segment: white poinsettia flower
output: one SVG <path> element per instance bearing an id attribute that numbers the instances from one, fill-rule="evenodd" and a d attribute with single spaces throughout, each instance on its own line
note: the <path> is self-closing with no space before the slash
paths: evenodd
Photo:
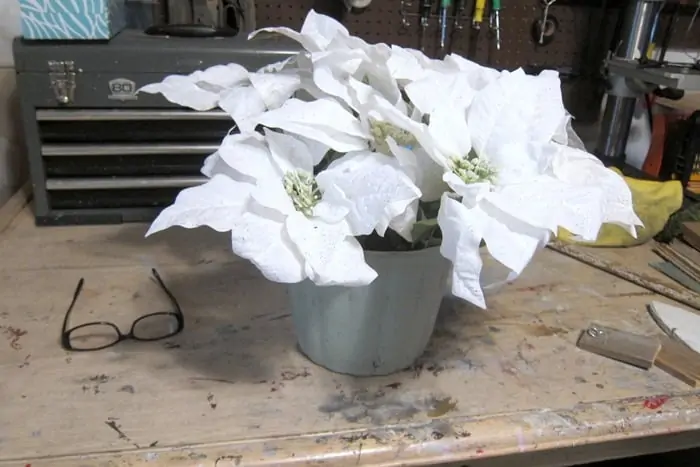
<path id="1" fill-rule="evenodd" d="M 253 32 L 249 36 L 249 40 L 261 34 L 270 33 L 280 34 L 287 37 L 299 43 L 303 48 L 309 52 L 321 52 L 327 50 L 333 42 L 336 46 L 342 46 L 344 43 L 348 48 L 350 42 L 356 43 L 357 38 L 352 38 L 346 28 L 340 23 L 334 19 L 325 15 L 318 14 L 315 10 L 311 9 L 307 15 L 300 31 L 297 31 L 287 27 L 271 27 L 263 28 Z"/>
<path id="2" fill-rule="evenodd" d="M 138 91 L 150 94 L 161 94 L 170 102 L 199 111 L 208 111 L 218 107 L 228 113 L 242 132 L 250 132 L 256 127 L 250 123 L 252 118 L 270 109 L 278 108 L 303 86 L 300 76 L 292 69 L 276 72 L 249 72 L 239 64 L 217 65 L 202 71 L 197 71 L 189 75 L 168 75 L 162 82 L 145 85 Z M 284 67 L 285 61 L 278 66 Z"/>
<path id="3" fill-rule="evenodd" d="M 631 193 L 621 177 L 603 167 L 602 163 L 587 153 L 551 141 L 563 122 L 568 118 L 560 99 L 549 98 L 544 90 L 558 83 L 557 77 L 546 73 L 534 78 L 518 71 L 500 77 L 476 95 L 466 118 L 454 109 L 437 109 L 431 116 L 427 132 L 418 138 L 434 159 L 448 169 L 444 178 L 456 194 L 443 197 L 439 221 L 443 236 L 443 252 L 454 264 L 453 293 L 480 306 L 485 306 L 478 280 L 481 263 L 474 260 L 475 251 L 453 245 L 478 245 L 483 239 L 490 254 L 513 272 L 513 277 L 518 276 L 537 252 L 561 226 L 583 239 L 594 240 L 603 223 L 613 222 L 632 227 L 639 220 L 632 210 Z"/>
<path id="4" fill-rule="evenodd" d="M 368 235 L 375 231 L 382 237 L 389 227 L 410 241 L 411 233 L 417 212 L 417 202 L 421 196 L 421 192 L 412 181 L 401 169 L 396 159 L 379 153 L 366 151 L 346 155 L 336 160 L 316 177 L 319 187 L 323 191 L 325 200 L 348 209 L 348 220 L 354 235 Z"/>
<path id="5" fill-rule="evenodd" d="M 341 285 L 354 286 L 365 285 L 376 279 L 376 272 L 365 263 L 363 250 L 353 235 L 346 217 L 349 211 L 347 207 L 335 205 L 324 200 L 313 176 L 314 159 L 309 152 L 303 150 L 304 142 L 295 141 L 293 136 L 270 132 L 265 136 L 270 149 L 261 153 L 260 139 L 256 137 L 234 141 L 242 155 L 237 150 L 233 160 L 220 153 L 221 161 L 236 164 L 231 167 L 233 176 L 242 176 L 245 181 L 239 181 L 221 173 L 214 174 L 212 179 L 200 186 L 183 190 L 172 205 L 164 210 L 154 222 L 148 235 L 176 225 L 189 228 L 208 225 L 218 231 L 230 231 L 233 252 L 255 264 L 268 279 L 278 282 L 295 283 L 307 278 L 319 285 Z M 251 147 L 244 152 L 245 144 Z"/>

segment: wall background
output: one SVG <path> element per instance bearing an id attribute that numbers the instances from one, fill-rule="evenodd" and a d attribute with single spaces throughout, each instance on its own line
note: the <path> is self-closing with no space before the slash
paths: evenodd
<path id="1" fill-rule="evenodd" d="M 4 204 L 20 186 L 26 177 L 26 165 L 20 137 L 21 130 L 18 124 L 18 106 L 15 95 L 15 73 L 12 55 L 12 39 L 19 34 L 20 20 L 18 0 L 3 0 L 3 12 L 0 16 L 0 206 Z"/>

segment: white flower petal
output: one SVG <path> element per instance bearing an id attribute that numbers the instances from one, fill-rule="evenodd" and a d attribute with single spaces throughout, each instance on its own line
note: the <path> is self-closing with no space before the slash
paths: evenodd
<path id="1" fill-rule="evenodd" d="M 249 35 L 249 40 L 262 33 L 275 33 L 283 35 L 301 44 L 304 48 L 310 52 L 316 52 L 325 50 L 334 38 L 340 37 L 349 40 L 350 36 L 346 28 L 336 20 L 327 16 L 318 14 L 312 8 L 309 12 L 300 31 L 298 32 L 286 27 L 274 27 L 264 28 L 254 32 Z"/>
<path id="2" fill-rule="evenodd" d="M 456 109 L 465 109 L 470 105 L 476 94 L 475 89 L 470 85 L 468 73 L 459 73 L 429 72 L 422 78 L 407 85 L 405 91 L 410 100 L 414 105 L 418 109 L 424 114 L 432 114 L 437 106 L 444 105 L 448 103 Z"/>
<path id="3" fill-rule="evenodd" d="M 553 233 L 557 232 L 559 227 L 563 227 L 586 240 L 595 240 L 604 219 L 604 193 L 598 183 L 582 186 L 576 186 L 546 175 L 542 175 L 526 182 L 500 186 L 497 190 L 486 195 L 484 202 L 491 204 L 510 216 L 534 227 L 548 230 Z"/>
<path id="4" fill-rule="evenodd" d="M 444 60 L 446 64 L 452 65 L 461 72 L 465 72 L 466 77 L 467 77 L 472 88 L 476 90 L 481 90 L 500 76 L 501 72 L 492 68 L 485 67 L 458 55 L 454 54 L 449 54 Z"/>
<path id="5" fill-rule="evenodd" d="M 272 159 L 280 170 L 281 174 L 301 170 L 309 174 L 313 174 L 314 161 L 308 147 L 303 141 L 292 135 L 286 134 L 268 129 L 265 129 L 265 137 L 267 141 Z"/>
<path id="6" fill-rule="evenodd" d="M 412 234 L 414 226 L 416 222 L 419 209 L 419 200 L 415 200 L 408 205 L 402 214 L 393 218 L 386 227 L 382 225 L 382 229 L 384 232 L 388 228 L 390 228 L 396 232 L 407 241 L 411 242 L 413 241 Z"/>
<path id="7" fill-rule="evenodd" d="M 636 237 L 635 225 L 644 225 L 634 211 L 631 191 L 624 179 L 618 174 L 607 168 L 593 155 L 571 147 L 559 146 L 560 150 L 555 157 L 552 166 L 553 175 L 557 178 L 577 187 L 596 187 L 602 191 L 604 197 L 602 204 L 603 215 L 602 220 L 606 223 L 615 223 L 625 228 L 631 235 Z"/>
<path id="8" fill-rule="evenodd" d="M 449 101 L 435 107 L 430 117 L 430 122 L 428 126 L 428 133 L 430 137 L 429 147 L 424 146 L 428 153 L 432 152 L 430 146 L 439 153 L 432 153 L 434 158 L 443 161 L 444 167 L 449 167 L 449 160 L 453 158 L 460 158 L 468 155 L 472 148 L 472 144 L 470 134 L 470 130 L 466 121 L 466 113 L 465 109 L 452 105 Z M 422 145 L 425 142 L 420 140 Z"/>
<path id="9" fill-rule="evenodd" d="M 248 79 L 248 71 L 240 65 L 236 64 L 217 65 L 201 71 L 196 71 L 189 75 L 172 75 L 165 78 L 162 82 L 150 84 L 143 87 L 138 91 L 152 94 L 161 94 L 170 102 L 200 111 L 210 110 L 216 108 L 221 94 L 225 91 L 238 85 Z"/>
<path id="10" fill-rule="evenodd" d="M 343 222 L 330 224 L 318 219 L 308 219 L 299 213 L 295 213 L 287 218 L 286 226 L 288 234 L 306 261 L 306 271 L 312 281 L 316 284 L 322 286 L 342 285 L 347 286 L 360 286 L 369 284 L 377 277 L 377 273 L 365 263 L 363 249 L 355 238 L 351 236 L 347 225 Z"/>
<path id="11" fill-rule="evenodd" d="M 218 103 L 220 108 L 230 115 L 242 133 L 254 132 L 256 126 L 254 120 L 266 110 L 265 104 L 260 94 L 254 87 L 245 85 L 233 88 L 223 93 Z"/>
<path id="12" fill-rule="evenodd" d="M 442 195 L 449 188 L 443 180 L 444 169 L 433 161 L 422 148 L 417 148 L 411 149 L 398 146 L 394 139 L 389 137 L 387 143 L 393 155 L 397 160 L 401 168 L 418 187 L 422 193 L 421 201 L 429 202 L 439 200 Z"/>
<path id="13" fill-rule="evenodd" d="M 272 164 L 270 153 L 261 135 L 254 133 L 247 134 L 239 134 L 227 136 L 223 141 L 218 151 L 219 156 L 226 164 L 237 172 L 256 182 L 259 180 L 265 180 L 271 178 L 280 178 L 282 174 Z"/>
<path id="14" fill-rule="evenodd" d="M 479 251 L 483 236 L 482 227 L 482 219 L 471 210 L 446 194 L 442 198 L 440 210 L 438 216 L 438 221 L 442 234 L 441 254 L 453 263 L 452 278 L 452 293 L 456 296 L 468 301 L 481 308 L 486 308 L 484 295 L 480 283 L 480 276 L 483 263 Z"/>
<path id="15" fill-rule="evenodd" d="M 266 209 L 266 216 L 270 218 L 276 217 L 281 219 L 288 215 L 292 214 L 296 212 L 293 202 L 285 189 L 281 178 L 267 178 L 269 179 L 259 180 L 256 188 L 251 191 L 251 196 L 261 207 Z"/>
<path id="16" fill-rule="evenodd" d="M 536 251 L 544 247 L 551 237 L 550 231 L 543 229 L 535 229 L 516 220 L 504 213 L 501 214 L 492 210 L 487 214 L 483 214 L 484 227 L 483 232 L 483 237 L 489 252 L 492 257 L 512 271 L 508 278 L 511 280 L 515 279 L 531 261 Z"/>
<path id="17" fill-rule="evenodd" d="M 377 153 L 367 152 L 343 156 L 316 177 L 319 187 L 324 194 L 324 199 L 335 204 L 344 205 L 349 209 L 348 220 L 354 235 L 367 235 L 376 229 L 379 235 L 384 235 L 386 229 L 393 219 L 403 215 L 410 205 L 421 196 L 420 191 L 400 168 L 393 158 Z M 342 198 L 336 199 L 331 198 L 338 192 L 342 193 Z"/>
<path id="18" fill-rule="evenodd" d="M 241 215 L 249 198 L 253 185 L 235 181 L 223 175 L 215 175 L 212 179 L 201 185 L 185 189 L 181 191 L 172 205 L 163 210 L 151 225 L 146 235 L 147 236 L 174 226 L 179 226 L 189 229 L 206 226 L 220 232 L 229 231 L 235 227 L 237 218 Z"/>
<path id="19" fill-rule="evenodd" d="M 266 112 L 256 118 L 256 123 L 271 128 L 276 128 L 317 141 L 339 152 L 343 153 L 366 148 L 367 144 L 365 134 L 359 121 L 336 101 L 331 99 L 321 99 L 311 102 L 305 102 L 294 98 L 289 100 L 280 108 Z"/>
<path id="20" fill-rule="evenodd" d="M 283 221 L 276 219 L 270 219 L 252 212 L 246 212 L 236 221 L 236 228 L 232 230 L 231 235 L 232 250 L 236 255 L 249 260 L 257 267 L 268 280 L 283 283 L 295 283 L 300 282 L 306 278 L 304 270 L 304 260 L 287 234 Z"/>
<path id="21" fill-rule="evenodd" d="M 249 78 L 253 87 L 257 90 L 265 105 L 269 109 L 278 108 L 300 89 L 301 85 L 301 79 L 297 74 L 289 73 L 251 73 Z"/>

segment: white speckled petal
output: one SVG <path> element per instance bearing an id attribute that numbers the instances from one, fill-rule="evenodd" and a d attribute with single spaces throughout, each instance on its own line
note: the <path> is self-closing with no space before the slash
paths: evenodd
<path id="1" fill-rule="evenodd" d="M 644 225 L 634 211 L 631 191 L 624 179 L 618 174 L 604 166 L 601 161 L 591 154 L 571 147 L 560 146 L 560 150 L 554 158 L 552 165 L 552 170 L 555 177 L 566 182 L 576 186 L 596 186 L 604 193 L 603 210 L 603 222 L 617 224 L 625 228 L 632 236 L 636 237 L 636 230 L 635 225 Z"/>
<path id="2" fill-rule="evenodd" d="M 250 79 L 253 88 L 255 88 L 261 97 L 266 107 L 269 109 L 277 108 L 283 105 L 301 86 L 301 79 L 297 74 L 289 73 L 250 73 Z"/>
<path id="3" fill-rule="evenodd" d="M 227 65 L 216 65 L 205 70 L 197 71 L 189 75 L 175 75 L 167 76 L 162 82 L 150 84 L 140 88 L 139 92 L 151 94 L 161 94 L 170 102 L 200 111 L 210 110 L 216 108 L 220 97 L 223 92 L 238 85 L 248 79 L 248 70 L 237 64 L 229 64 Z"/>
<path id="4" fill-rule="evenodd" d="M 365 263 L 363 249 L 355 238 L 350 235 L 349 227 L 343 222 L 329 224 L 319 219 L 309 219 L 299 213 L 294 213 L 287 218 L 286 226 L 288 234 L 306 261 L 306 271 L 312 281 L 316 284 L 322 286 L 342 285 L 349 286 L 360 286 L 369 284 L 377 277 L 377 273 Z"/>
<path id="5" fill-rule="evenodd" d="M 324 200 L 346 206 L 349 210 L 348 221 L 354 235 L 367 235 L 376 229 L 379 235 L 384 235 L 386 229 L 393 220 L 403 215 L 410 205 L 421 197 L 421 192 L 399 166 L 395 159 L 378 153 L 368 152 L 343 156 L 334 162 L 329 168 L 317 175 L 316 180 L 324 196 Z M 343 193 L 336 199 L 332 198 L 338 193 Z"/>
<path id="6" fill-rule="evenodd" d="M 480 254 L 480 244 L 483 237 L 483 218 L 473 209 L 469 209 L 458 201 L 445 194 L 442 199 L 438 220 L 443 239 L 440 249 L 442 255 L 453 263 L 452 278 L 452 293 L 456 296 L 468 301 L 481 308 L 486 308 L 485 300 L 480 281 L 480 276 L 483 263 Z"/>
<path id="7" fill-rule="evenodd" d="M 305 102 L 294 98 L 287 101 L 281 108 L 265 112 L 256 119 L 256 123 L 271 128 L 276 128 L 317 141 L 339 152 L 347 152 L 364 149 L 368 146 L 365 134 L 359 121 L 338 102 L 331 99 L 321 99 L 310 102 Z"/>
<path id="8" fill-rule="evenodd" d="M 254 133 L 248 134 L 239 134 L 226 137 L 218 151 L 219 157 L 230 167 L 240 174 L 255 182 L 272 178 L 280 178 L 282 174 L 272 163 L 270 152 L 261 135 Z"/>
<path id="9" fill-rule="evenodd" d="M 235 254 L 252 262 L 268 280 L 283 283 L 296 283 L 305 279 L 304 260 L 287 234 L 283 220 L 265 217 L 254 212 L 245 212 L 237 221 L 236 227 L 231 234 L 232 249 Z"/>
<path id="10" fill-rule="evenodd" d="M 414 149 L 410 149 L 398 146 L 393 138 L 387 137 L 387 143 L 393 155 L 398 161 L 401 168 L 418 187 L 422 193 L 421 201 L 429 202 L 438 200 L 448 188 L 447 184 L 443 180 L 444 168 L 434 162 L 422 148 Z"/>
<path id="11" fill-rule="evenodd" d="M 489 211 L 488 215 L 483 216 L 484 221 L 483 238 L 491 256 L 513 272 L 509 276 L 510 280 L 515 279 L 531 261 L 536 251 L 544 247 L 551 237 L 550 231 L 543 229 L 538 229 L 516 222 L 505 213 L 501 213 Z"/>
<path id="12" fill-rule="evenodd" d="M 185 189 L 180 192 L 173 204 L 162 211 L 151 225 L 146 235 L 147 236 L 174 226 L 179 226 L 189 229 L 206 226 L 220 232 L 229 231 L 235 227 L 237 218 L 241 215 L 250 196 L 253 185 L 235 181 L 223 175 L 215 175 L 212 179 L 201 185 Z"/>
<path id="13" fill-rule="evenodd" d="M 267 109 L 260 93 L 252 86 L 245 85 L 236 87 L 224 93 L 218 103 L 219 107 L 231 116 L 242 133 L 249 133 L 255 131 L 255 119 Z"/>
<path id="14" fill-rule="evenodd" d="M 296 31 L 286 27 L 270 27 L 261 29 L 250 34 L 249 39 L 253 39 L 258 35 L 264 33 L 274 33 L 283 35 L 299 43 L 309 52 L 316 52 L 325 50 L 337 36 L 346 40 L 350 39 L 349 33 L 343 25 L 331 17 L 319 14 L 312 9 L 309 12 L 300 31 Z"/>
<path id="15" fill-rule="evenodd" d="M 314 161 L 307 145 L 295 136 L 272 130 L 265 128 L 265 137 L 267 141 L 272 159 L 277 166 L 280 174 L 301 170 L 309 174 L 313 174 Z"/>
<path id="16" fill-rule="evenodd" d="M 422 79 L 412 82 L 406 86 L 405 91 L 412 103 L 424 114 L 432 114 L 437 106 L 449 103 L 455 108 L 460 109 L 466 109 L 471 103 L 475 96 L 476 92 L 472 87 L 466 73 L 459 73 L 429 72 Z"/>

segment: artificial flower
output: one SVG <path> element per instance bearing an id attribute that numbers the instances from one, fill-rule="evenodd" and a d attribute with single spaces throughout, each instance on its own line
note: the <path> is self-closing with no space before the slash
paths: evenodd
<path id="1" fill-rule="evenodd" d="M 413 248 L 441 241 L 440 252 L 453 263 L 452 293 L 481 307 L 486 306 L 481 283 L 481 244 L 516 277 L 561 226 L 582 239 L 594 239 L 603 223 L 617 223 L 633 234 L 641 223 L 633 210 L 631 194 L 624 180 L 587 152 L 571 127 L 571 117 L 563 106 L 558 75 L 552 71 L 528 76 L 523 70 L 499 71 L 483 67 L 454 54 L 436 61 L 413 49 L 369 43 L 353 36 L 338 22 L 311 10 L 299 32 L 286 28 L 267 28 L 252 34 L 278 33 L 297 41 L 305 51 L 250 74 L 235 66 L 215 68 L 187 77 L 170 77 L 147 91 L 160 92 L 169 100 L 201 110 L 237 103 L 236 112 L 229 109 L 241 132 L 227 135 L 217 152 L 206 159 L 202 172 L 211 179 L 203 186 L 187 189 L 155 221 L 149 234 L 177 224 L 189 228 L 206 224 L 219 231 L 230 231 L 234 253 L 253 262 L 271 281 L 294 282 L 309 279 L 319 285 L 365 285 L 377 275 L 365 262 L 360 241 L 367 235 L 385 235 L 390 228 L 410 242 L 416 225 L 431 235 L 431 242 L 415 241 Z"/>
<path id="2" fill-rule="evenodd" d="M 239 64 L 217 65 L 202 71 L 197 71 L 189 75 L 173 75 L 166 77 L 163 81 L 144 86 L 138 91 L 150 94 L 162 94 L 168 101 L 199 111 L 205 111 L 220 108 L 229 114 L 242 132 L 251 132 L 255 127 L 251 119 L 267 110 L 279 107 L 303 86 L 300 76 L 292 70 L 285 68 L 287 60 L 277 64 L 277 73 L 267 71 L 249 72 Z"/>

